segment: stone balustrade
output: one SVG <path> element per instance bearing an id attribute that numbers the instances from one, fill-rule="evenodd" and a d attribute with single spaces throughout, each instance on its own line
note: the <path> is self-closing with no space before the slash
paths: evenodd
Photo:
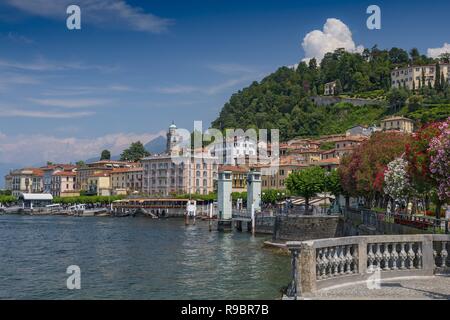
<path id="1" fill-rule="evenodd" d="M 432 276 L 437 273 L 447 273 L 450 269 L 450 264 L 448 250 L 450 250 L 450 235 L 384 235 L 380 236 L 365 236 L 349 237 L 298 242 L 286 242 L 292 256 L 292 281 L 288 290 L 288 296 L 295 297 L 312 295 L 318 290 L 325 288 L 348 283 L 370 280 L 375 271 L 379 271 L 380 280 L 402 277 L 421 277 Z"/>

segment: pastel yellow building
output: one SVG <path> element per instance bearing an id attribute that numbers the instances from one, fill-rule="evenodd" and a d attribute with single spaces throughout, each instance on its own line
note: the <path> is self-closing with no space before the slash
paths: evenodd
<path id="1" fill-rule="evenodd" d="M 79 192 L 76 183 L 76 179 L 77 173 L 73 171 L 58 171 L 52 175 L 51 182 L 51 193 L 53 197 L 62 197 L 79 196 Z"/>
<path id="2" fill-rule="evenodd" d="M 88 178 L 88 191 L 90 194 L 94 194 L 100 196 L 108 196 L 112 195 L 112 191 L 111 178 L 109 173 L 96 173 L 98 174 L 94 174 Z"/>
<path id="3" fill-rule="evenodd" d="M 406 133 L 413 133 L 414 129 L 414 124 L 413 120 L 403 117 L 399 116 L 395 116 L 393 117 L 392 117 L 381 120 L 381 127 L 383 131 L 387 131 L 391 130 L 400 131 Z"/>
<path id="4" fill-rule="evenodd" d="M 278 169 L 271 175 L 262 175 L 262 189 L 265 190 L 271 189 L 284 190 L 286 189 L 286 180 L 289 175 L 294 171 L 301 170 L 308 167 L 309 165 L 297 160 L 295 156 L 290 156 L 286 157 L 281 157 L 280 162 Z"/>
<path id="5" fill-rule="evenodd" d="M 142 183 L 143 167 L 137 167 L 135 168 L 119 168 L 113 169 L 110 173 L 112 189 L 114 194 L 124 194 L 141 193 L 142 191 Z"/>

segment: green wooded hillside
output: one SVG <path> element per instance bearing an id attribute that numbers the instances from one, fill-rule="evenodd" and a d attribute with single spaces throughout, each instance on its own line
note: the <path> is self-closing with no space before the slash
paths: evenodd
<path id="1" fill-rule="evenodd" d="M 393 114 L 401 114 L 412 118 L 421 123 L 450 117 L 450 90 L 448 82 L 439 82 L 434 89 L 428 83 L 413 91 L 405 89 L 390 89 L 390 72 L 397 66 L 436 64 L 449 61 L 450 55 L 446 54 L 437 59 L 431 59 L 419 53 L 417 49 L 412 49 L 409 53 L 402 49 L 381 50 L 375 47 L 370 50 L 366 49 L 362 54 L 350 53 L 340 49 L 326 55 L 319 66 L 314 58 L 307 63 L 302 62 L 295 68 L 282 67 L 259 82 L 254 82 L 248 87 L 234 94 L 224 106 L 218 118 L 212 123 L 213 127 L 222 129 L 231 128 L 253 128 L 280 129 L 281 140 L 285 140 L 300 136 L 313 136 L 329 134 L 342 133 L 351 126 L 359 124 L 370 125 L 379 123 L 380 119 Z M 324 84 L 337 80 L 337 95 L 344 97 L 370 98 L 384 101 L 381 106 L 371 105 L 360 107 L 345 103 L 340 103 L 330 106 L 315 106 L 309 97 L 323 94 Z"/>

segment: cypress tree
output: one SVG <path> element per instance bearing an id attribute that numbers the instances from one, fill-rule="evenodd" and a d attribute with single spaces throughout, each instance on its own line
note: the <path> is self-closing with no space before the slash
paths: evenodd
<path id="1" fill-rule="evenodd" d="M 425 73 L 424 69 L 422 67 L 422 83 L 421 87 L 424 88 L 426 86 L 426 82 Z"/>
<path id="2" fill-rule="evenodd" d="M 436 63 L 435 78 L 435 87 L 437 91 L 440 91 L 441 87 L 441 75 L 440 66 L 439 62 Z"/>
<path id="3" fill-rule="evenodd" d="M 446 81 L 445 78 L 444 73 L 442 70 L 441 77 L 441 79 L 440 88 L 442 92 L 445 88 Z"/>

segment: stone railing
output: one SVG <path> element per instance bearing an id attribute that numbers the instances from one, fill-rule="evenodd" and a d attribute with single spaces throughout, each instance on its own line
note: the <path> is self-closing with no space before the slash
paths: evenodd
<path id="1" fill-rule="evenodd" d="M 379 271 L 380 280 L 392 278 L 418 276 L 431 276 L 437 273 L 447 273 L 450 269 L 450 264 L 448 250 L 450 250 L 450 235 L 385 235 L 381 236 L 367 236 L 349 237 L 299 242 L 288 242 L 287 245 L 292 255 L 292 280 L 288 290 L 287 295 L 294 298 L 299 297 L 306 297 L 321 289 L 333 286 L 369 280 L 373 278 L 375 271 Z"/>
<path id="2" fill-rule="evenodd" d="M 371 226 L 381 231 L 383 224 L 395 224 L 426 231 L 426 233 L 436 233 L 449 234 L 450 224 L 450 220 L 445 218 L 437 219 L 433 217 L 411 215 L 407 214 L 394 214 L 380 213 L 365 209 L 351 209 L 353 210 L 346 209 L 344 212 L 344 217 L 351 218 L 356 216 L 360 217 L 363 224 L 367 226 Z"/>

